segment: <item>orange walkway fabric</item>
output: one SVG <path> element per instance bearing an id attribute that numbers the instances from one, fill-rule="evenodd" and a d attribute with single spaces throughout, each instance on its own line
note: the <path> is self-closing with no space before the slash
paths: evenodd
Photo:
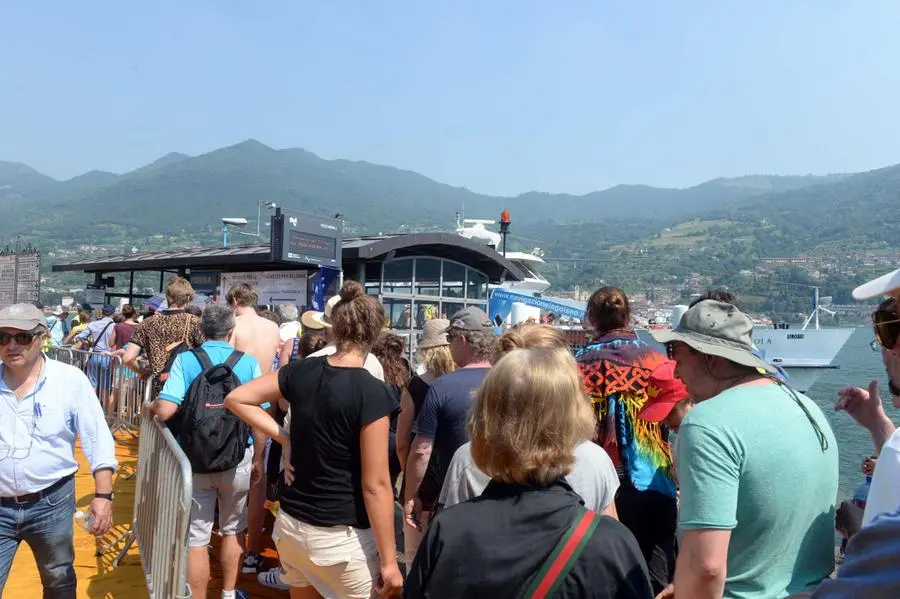
<path id="1" fill-rule="evenodd" d="M 134 502 L 134 480 L 123 480 L 125 476 L 133 473 L 137 465 L 137 440 L 126 433 L 120 433 L 116 436 L 118 461 L 120 466 L 115 485 L 116 498 L 114 508 L 115 527 L 113 533 L 99 541 L 87 533 L 80 524 L 73 521 L 75 532 L 75 568 L 78 579 L 78 597 L 96 599 L 145 599 L 148 594 L 136 543 L 118 568 L 111 565 L 121 545 L 98 557 L 96 553 L 100 545 L 105 544 L 127 529 L 131 521 Z M 19 547 L 2 599 L 33 599 L 42 593 L 39 575 L 30 549 L 23 543 Z M 85 510 L 93 497 L 94 485 L 86 459 L 78 446 L 76 453 L 80 466 L 76 479 L 76 509 Z M 285 598 L 289 593 L 265 588 L 258 584 L 255 575 L 244 575 L 238 585 L 255 598 Z M 208 593 L 209 598 L 218 598 L 221 590 L 221 581 L 217 561 L 218 541 L 213 539 L 214 550 L 211 556 L 212 576 Z M 266 549 L 263 554 L 272 565 L 276 564 L 277 555 L 272 547 L 271 540 L 266 534 Z"/>

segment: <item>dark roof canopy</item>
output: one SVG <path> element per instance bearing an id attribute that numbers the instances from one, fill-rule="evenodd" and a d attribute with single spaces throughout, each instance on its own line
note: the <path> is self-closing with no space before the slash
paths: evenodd
<path id="1" fill-rule="evenodd" d="M 379 261 L 397 257 L 430 256 L 455 260 L 485 273 L 493 282 L 505 277 L 510 280 L 521 280 L 527 275 L 516 264 L 506 259 L 492 248 L 453 234 L 443 233 L 425 233 L 343 239 L 342 262 L 349 263 Z M 88 259 L 51 266 L 54 272 L 77 271 L 101 273 L 190 269 L 219 270 L 272 270 L 307 269 L 307 265 L 272 260 L 269 246 L 257 245 L 239 245 L 226 248 L 209 248 L 189 249 L 166 252 L 148 252 Z"/>
<path id="2" fill-rule="evenodd" d="M 507 280 L 523 280 L 527 274 L 514 263 L 506 259 L 492 248 L 454 234 L 442 233 L 411 234 L 345 239 L 343 246 L 343 262 L 373 261 L 387 257 L 429 256 L 454 260 L 484 272 L 492 281 L 500 280 L 505 272 Z"/>

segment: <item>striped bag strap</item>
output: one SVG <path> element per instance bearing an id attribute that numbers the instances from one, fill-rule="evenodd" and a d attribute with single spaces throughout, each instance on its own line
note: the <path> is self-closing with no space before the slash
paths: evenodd
<path id="1" fill-rule="evenodd" d="M 597 527 L 599 520 L 597 513 L 580 505 L 580 511 L 578 515 L 533 579 L 524 596 L 528 599 L 544 599 L 552 597 L 572 568 Z"/>

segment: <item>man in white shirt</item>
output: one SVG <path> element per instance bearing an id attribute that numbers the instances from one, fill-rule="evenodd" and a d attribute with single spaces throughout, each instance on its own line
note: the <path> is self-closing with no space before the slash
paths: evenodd
<path id="1" fill-rule="evenodd" d="M 46 317 L 32 304 L 15 304 L 0 311 L 0 488 L 0 592 L 1 596 L 19 544 L 23 541 L 29 545 L 35 557 L 46 597 L 76 597 L 76 577 L 74 568 L 73 521 L 75 510 L 75 473 L 79 469 L 74 454 L 75 437 L 79 437 L 93 472 L 96 492 L 87 510 L 90 532 L 98 536 L 106 534 L 112 524 L 112 476 L 117 465 L 114 440 L 106 423 L 98 398 L 84 373 L 72 366 L 46 358 L 41 351 L 48 329 Z"/>
<path id="2" fill-rule="evenodd" d="M 875 450 L 879 454 L 862 521 L 862 527 L 868 526 L 880 514 L 894 512 L 900 507 L 900 433 L 885 412 L 876 381 L 872 381 L 867 390 L 856 387 L 851 387 L 841 390 L 835 410 L 844 410 L 871 434 Z M 860 300 L 889 296 L 873 314 L 873 325 L 875 335 L 889 379 L 888 387 L 894 406 L 900 409 L 900 269 L 861 285 L 853 291 L 854 298 Z"/>

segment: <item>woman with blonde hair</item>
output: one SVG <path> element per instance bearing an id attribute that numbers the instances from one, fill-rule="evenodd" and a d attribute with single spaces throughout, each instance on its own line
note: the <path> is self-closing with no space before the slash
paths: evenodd
<path id="1" fill-rule="evenodd" d="M 591 441 L 589 434 L 574 449 L 574 465 L 571 472 L 566 476 L 566 481 L 583 500 L 586 507 L 607 516 L 618 518 L 615 505 L 615 497 L 619 482 L 615 467 L 604 449 Z M 445 478 L 438 503 L 440 507 L 448 507 L 479 496 L 490 482 L 490 477 L 475 466 L 471 452 L 471 444 L 467 443 L 459 448 L 454 455 Z M 550 326 L 525 323 L 505 332 L 498 341 L 499 350 L 495 362 L 516 349 L 528 349 L 547 348 L 567 351 L 569 346 L 567 338 L 561 331 Z"/>
<path id="2" fill-rule="evenodd" d="M 412 426 L 422 407 L 432 382 L 445 374 L 452 372 L 457 368 L 450 352 L 447 335 L 444 331 L 449 327 L 449 320 L 441 319 L 430 319 L 423 324 L 423 336 L 417 347 L 419 362 L 425 367 L 423 372 L 412 377 L 401 394 L 401 411 L 398 419 L 396 439 L 396 451 L 401 465 L 405 468 L 410 447 L 413 440 Z M 437 452 L 433 452 L 424 477 L 419 489 L 418 495 L 422 502 L 422 513 L 420 520 L 423 531 L 434 512 L 437 499 L 441 489 L 441 483 L 437 459 Z M 421 531 L 404 522 L 404 553 L 407 563 L 411 563 L 423 535 Z M 401 497 L 405 497 L 405 479 Z"/>
<path id="3" fill-rule="evenodd" d="M 538 596 L 595 599 L 650 599 L 652 595 L 647 570 L 635 540 L 624 526 L 585 508 L 564 477 L 573 469 L 575 448 L 592 434 L 593 422 L 591 407 L 582 391 L 577 366 L 568 351 L 556 348 L 511 351 L 496 363 L 477 392 L 468 425 L 474 464 L 491 479 L 481 496 L 439 513 L 430 525 L 406 581 L 406 598 L 455 597 L 499 599 Z"/>

